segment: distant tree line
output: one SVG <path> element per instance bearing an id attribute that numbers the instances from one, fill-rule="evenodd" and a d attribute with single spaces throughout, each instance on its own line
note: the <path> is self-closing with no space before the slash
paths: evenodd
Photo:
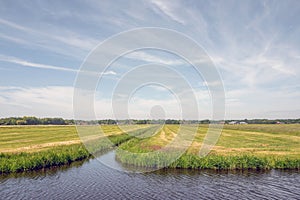
<path id="1" fill-rule="evenodd" d="M 239 123 L 242 122 L 244 122 L 248 124 L 293 124 L 300 123 L 300 118 L 298 119 L 271 119 L 273 120 L 269 119 L 252 119 L 236 120 L 226 120 L 225 123 L 227 124 L 233 121 L 235 121 Z"/>
<path id="2" fill-rule="evenodd" d="M 166 119 L 167 120 L 159 119 L 152 119 L 154 120 L 146 119 L 139 120 L 133 119 L 118 120 L 108 119 L 104 119 L 106 120 L 82 121 L 77 121 L 77 123 L 82 124 L 90 124 L 88 125 L 95 124 L 146 124 L 208 124 L 215 123 L 220 124 L 220 123 L 224 124 L 228 124 L 233 121 L 236 121 L 237 123 L 244 122 L 248 124 L 279 124 L 277 123 L 286 124 L 291 124 L 300 123 L 300 119 L 278 119 L 274 120 L 266 119 L 254 119 L 234 120 L 228 120 L 212 121 L 207 119 L 203 120 L 186 120 Z"/>
<path id="3" fill-rule="evenodd" d="M 22 117 L 17 117 L 1 118 L 0 121 L 0 125 L 69 125 L 74 124 L 74 120 L 70 120 L 61 118 L 39 118 L 31 116 L 26 116 Z"/>
<path id="4" fill-rule="evenodd" d="M 239 123 L 243 122 L 249 124 L 279 124 L 277 123 L 286 124 L 291 124 L 300 123 L 300 119 L 277 119 L 273 120 L 267 119 L 253 119 L 235 120 L 215 121 L 211 121 L 207 119 L 205 120 L 187 120 L 165 119 L 167 120 L 159 119 L 152 120 L 146 119 L 141 120 L 131 119 L 120 120 L 108 119 L 102 120 L 76 120 L 76 124 L 88 125 L 105 124 L 109 125 L 118 124 L 202 124 L 219 123 L 223 123 L 228 124 L 231 122 L 235 122 Z M 75 124 L 75 120 L 71 119 L 55 118 L 39 118 L 32 116 L 26 116 L 22 117 L 18 117 L 0 118 L 0 125 L 71 125 Z"/>

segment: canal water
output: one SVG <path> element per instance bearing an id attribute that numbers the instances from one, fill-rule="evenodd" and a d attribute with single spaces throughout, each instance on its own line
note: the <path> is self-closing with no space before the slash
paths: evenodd
<path id="1" fill-rule="evenodd" d="M 6 175 L 0 175 L 0 199 L 107 199 L 223 199 L 300 199 L 300 172 L 291 170 L 285 171 L 279 170 L 257 171 L 236 171 L 182 170 L 162 170 L 146 173 L 130 173 L 118 170 L 125 169 L 114 158 L 114 150 L 101 156 L 97 159 L 91 159 L 87 161 L 73 163 L 72 165 L 31 172 Z M 99 160 L 113 166 L 115 169 L 108 167 L 100 162 Z"/>

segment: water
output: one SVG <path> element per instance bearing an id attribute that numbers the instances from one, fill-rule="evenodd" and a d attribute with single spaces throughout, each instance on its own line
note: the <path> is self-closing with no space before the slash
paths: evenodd
<path id="1" fill-rule="evenodd" d="M 148 173 L 127 173 L 112 169 L 100 163 L 95 159 L 87 161 L 75 163 L 68 167 L 60 167 L 36 172 L 32 172 L 20 174 L 4 175 L 0 176 L 0 199 L 223 199 L 300 199 L 300 175 L 299 171 L 282 171 L 278 170 L 262 171 L 224 171 L 220 172 L 212 171 L 186 170 L 164 170 Z M 121 165 L 114 161 L 114 152 L 109 152 L 99 158 L 111 164 L 116 168 L 122 169 Z"/>

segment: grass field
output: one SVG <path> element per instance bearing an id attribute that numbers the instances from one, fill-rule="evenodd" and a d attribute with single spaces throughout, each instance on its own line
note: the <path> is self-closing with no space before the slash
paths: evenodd
<path id="1" fill-rule="evenodd" d="M 219 169 L 243 169 L 247 168 L 256 169 L 285 168 L 300 168 L 300 124 L 292 124 L 290 125 L 225 125 L 221 136 L 209 155 L 204 158 L 198 156 L 203 140 L 207 131 L 208 127 L 204 125 L 199 127 L 195 136 L 190 145 L 185 147 L 184 143 L 173 147 L 174 149 L 181 148 L 187 148 L 187 151 L 178 159 L 169 166 L 176 168 L 196 168 Z M 161 131 L 151 138 L 129 140 L 120 146 L 121 150 L 117 151 L 117 157 L 121 162 L 126 164 L 147 167 L 162 167 L 166 163 L 170 156 L 161 151 L 154 154 L 145 154 L 148 152 L 153 152 L 163 148 L 173 140 L 177 136 L 176 133 L 179 129 L 179 125 L 165 125 Z M 191 133 L 191 126 L 181 126 L 182 133 Z"/>
<path id="2" fill-rule="evenodd" d="M 0 152 L 3 153 L 33 152 L 49 149 L 58 146 L 76 144 L 82 143 L 79 137 L 75 126 L 7 126 L 9 127 L 2 126 L 0 129 Z M 106 136 L 118 135 L 124 132 L 121 130 L 131 131 L 149 126 L 126 126 L 122 127 L 122 130 L 117 126 L 104 125 L 106 126 L 100 126 Z M 94 140 L 98 139 L 102 136 L 96 133 L 94 133 L 96 128 L 89 126 L 85 126 L 83 130 L 89 134 L 82 136 L 82 140 Z"/>
<path id="3" fill-rule="evenodd" d="M 148 126 L 125 126 L 121 128 L 131 134 L 126 134 L 117 126 L 101 126 L 104 134 L 100 136 L 95 130 L 101 130 L 100 127 L 94 127 L 90 126 L 82 127 L 87 134 L 82 136 L 82 138 L 88 146 L 82 144 L 77 132 L 75 126 L 12 126 L 10 127 L 0 127 L 0 173 L 18 172 L 43 168 L 67 164 L 77 160 L 81 160 L 91 156 L 90 152 L 97 153 L 106 150 L 122 143 L 130 139 L 136 135 L 142 134 L 141 130 L 148 130 Z M 104 140 L 103 135 L 108 136 L 109 140 Z"/>
<path id="4" fill-rule="evenodd" d="M 261 156 L 267 155 L 268 156 L 281 156 L 295 158 L 300 158 L 300 124 L 282 125 L 226 125 L 223 130 L 222 134 L 213 150 L 212 150 L 211 154 L 222 155 L 239 155 L 243 154 Z M 196 153 L 199 149 L 201 140 L 203 137 L 203 132 L 205 132 L 205 128 L 200 128 L 198 136 L 199 138 L 195 142 L 190 150 L 192 153 Z"/>
<path id="5" fill-rule="evenodd" d="M 201 158 L 198 155 L 200 149 L 208 127 L 206 125 L 202 125 L 197 128 L 193 125 L 180 126 L 181 135 L 177 134 L 179 127 L 178 125 L 166 125 L 162 127 L 157 126 L 143 125 L 122 126 L 122 131 L 118 126 L 112 125 L 101 126 L 105 136 L 108 136 L 111 142 L 102 139 L 103 135 L 96 134 L 95 130 L 100 127 L 83 127 L 86 134 L 81 135 L 87 147 L 82 145 L 75 126 L 22 126 L 0 127 L 0 173 L 10 172 L 23 171 L 70 163 L 76 160 L 80 160 L 89 157 L 91 151 L 99 151 L 106 150 L 115 145 L 119 145 L 119 151 L 117 151 L 117 158 L 124 164 L 148 167 L 160 167 L 169 160 L 168 154 L 159 152 L 150 156 L 142 153 L 152 152 L 156 152 L 172 142 L 178 140 L 175 144 L 167 149 L 176 151 L 187 147 L 187 151 L 177 160 L 170 165 L 170 167 L 177 168 L 198 168 L 221 169 L 261 168 L 265 169 L 272 168 L 300 168 L 300 124 L 280 125 L 225 125 L 219 140 L 208 156 Z M 191 137 L 194 127 L 197 131 L 195 137 Z M 134 155 L 128 152 L 139 153 Z M 124 133 L 124 129 L 128 134 Z"/>

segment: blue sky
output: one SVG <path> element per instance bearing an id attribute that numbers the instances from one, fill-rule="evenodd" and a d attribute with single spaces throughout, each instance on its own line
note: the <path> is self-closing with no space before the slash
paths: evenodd
<path id="1" fill-rule="evenodd" d="M 0 1 L 0 117 L 32 115 L 41 117 L 56 116 L 67 118 L 73 118 L 72 104 L 73 86 L 77 72 L 88 53 L 97 45 L 112 35 L 135 28 L 144 27 L 158 27 L 172 29 L 183 33 L 192 38 L 204 48 L 215 64 L 223 81 L 226 97 L 226 118 L 300 118 L 300 17 L 300 2 L 296 0 L 292 1 L 265 1 L 261 0 L 241 1 L 86 1 L 16 1 Z M 211 114 L 210 98 L 203 79 L 196 77 L 193 71 L 177 57 L 164 52 L 144 50 L 139 52 L 134 52 L 126 57 L 119 59 L 105 76 L 107 85 L 97 91 L 95 102 L 96 111 L 98 118 L 107 118 L 112 116 L 110 105 L 110 96 L 106 94 L 126 71 L 130 70 L 133 66 L 155 62 L 175 67 L 186 78 L 197 91 L 197 96 L 202 119 L 209 118 Z M 166 116 L 170 118 L 178 118 L 178 106 L 171 93 L 161 88 L 151 86 L 138 91 L 130 101 L 130 112 L 132 118 L 148 118 L 152 108 L 159 104 L 166 109 Z"/>

